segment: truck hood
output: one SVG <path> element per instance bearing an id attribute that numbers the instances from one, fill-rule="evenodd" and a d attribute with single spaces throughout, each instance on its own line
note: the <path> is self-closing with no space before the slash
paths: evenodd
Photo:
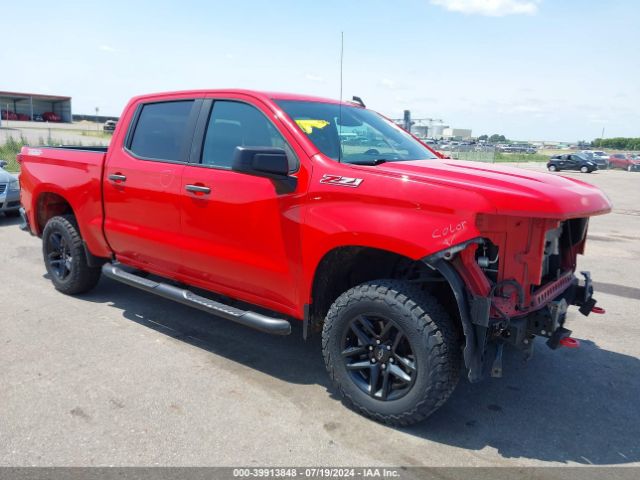
<path id="1" fill-rule="evenodd" d="M 590 216 L 610 212 L 612 205 L 608 198 L 599 188 L 576 179 L 518 168 L 498 166 L 484 163 L 441 159 L 401 162 L 388 162 L 375 167 L 376 171 L 391 176 L 397 176 L 405 181 L 412 181 L 449 186 L 469 190 L 484 197 L 488 203 L 494 207 L 496 214 L 520 216 L 532 216 L 550 218 L 566 218 Z"/>

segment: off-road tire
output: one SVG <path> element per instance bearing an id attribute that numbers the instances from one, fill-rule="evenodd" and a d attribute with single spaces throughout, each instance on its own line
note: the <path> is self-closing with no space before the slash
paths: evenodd
<path id="1" fill-rule="evenodd" d="M 47 271 L 55 288 L 60 292 L 71 295 L 86 292 L 94 288 L 100 279 L 101 271 L 100 267 L 88 267 L 86 254 L 75 218 L 71 215 L 52 217 L 46 224 L 43 233 L 43 257 Z M 49 252 L 48 247 L 49 238 L 55 234 L 59 234 L 66 241 L 71 257 L 69 272 L 65 279 L 61 279 L 55 272 L 48 259 Z"/>
<path id="2" fill-rule="evenodd" d="M 374 420 L 393 426 L 405 426 L 422 421 L 445 403 L 454 390 L 459 379 L 462 361 L 462 350 L 458 330 L 450 317 L 434 297 L 424 292 L 418 285 L 398 280 L 384 279 L 363 283 L 342 294 L 332 305 L 326 317 L 322 333 L 322 347 L 326 368 L 345 405 Z M 389 318 L 407 337 L 415 356 L 415 363 L 417 367 L 416 377 L 410 391 L 398 399 L 386 401 L 373 398 L 360 389 L 349 374 L 342 356 L 343 336 L 354 318 L 365 312 L 376 312 Z"/>

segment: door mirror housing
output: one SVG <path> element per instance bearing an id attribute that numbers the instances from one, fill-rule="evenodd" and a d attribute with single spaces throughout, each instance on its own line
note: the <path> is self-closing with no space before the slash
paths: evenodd
<path id="1" fill-rule="evenodd" d="M 297 185 L 297 179 L 289 175 L 290 168 L 289 161 L 286 151 L 280 148 L 266 147 L 236 147 L 232 164 L 232 170 L 236 172 L 273 179 L 275 184 L 277 193 L 285 193 L 294 191 Z"/>
<path id="2" fill-rule="evenodd" d="M 7 166 L 8 164 L 8 162 L 4 160 L 0 160 L 0 168 L 3 168 Z"/>
<path id="3" fill-rule="evenodd" d="M 232 170 L 243 173 L 280 179 L 287 177 L 289 173 L 289 164 L 287 155 L 284 149 L 268 147 L 242 147 L 238 146 L 235 150 L 232 166 Z"/>

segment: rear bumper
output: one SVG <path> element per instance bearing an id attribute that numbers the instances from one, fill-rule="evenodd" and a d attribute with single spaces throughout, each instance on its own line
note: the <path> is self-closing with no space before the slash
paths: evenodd
<path id="1" fill-rule="evenodd" d="M 20 229 L 29 233 L 32 235 L 34 235 L 30 227 L 28 217 L 24 208 L 20 206 L 19 210 L 22 222 L 20 226 L 19 227 Z"/>

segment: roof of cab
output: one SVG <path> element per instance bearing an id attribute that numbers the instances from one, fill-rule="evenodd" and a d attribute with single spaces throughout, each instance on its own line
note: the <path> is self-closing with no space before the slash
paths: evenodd
<path id="1" fill-rule="evenodd" d="M 265 100 L 290 100 L 338 104 L 342 103 L 338 100 L 301 94 L 278 92 L 269 92 L 245 89 L 202 89 L 200 90 L 191 90 L 177 91 L 161 92 L 137 96 L 132 100 L 146 100 L 156 98 L 176 96 L 177 97 L 183 97 L 216 94 L 242 94 Z M 358 105 L 344 100 L 342 104 L 351 106 Z"/>

